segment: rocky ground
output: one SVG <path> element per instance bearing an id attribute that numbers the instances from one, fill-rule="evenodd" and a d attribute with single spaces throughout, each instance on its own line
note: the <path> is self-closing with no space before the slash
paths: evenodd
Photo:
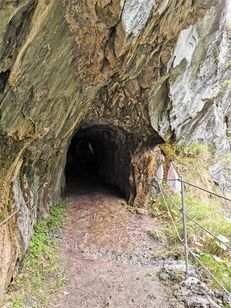
<path id="1" fill-rule="evenodd" d="M 167 260 L 163 258 L 154 258 L 155 252 L 167 249 L 165 242 L 160 239 L 152 239 L 146 231 L 164 227 L 161 222 L 148 216 L 144 209 L 135 213 L 128 210 L 125 205 L 124 201 L 111 191 L 94 184 L 93 186 L 81 187 L 76 191 L 71 188 L 68 194 L 70 204 L 64 226 L 64 232 L 62 236 L 59 254 L 61 261 L 64 265 L 64 272 L 67 282 L 57 297 L 56 303 L 52 307 L 68 308 L 75 307 L 113 307 L 117 308 L 150 307 L 224 307 L 224 301 L 229 308 L 229 299 L 223 298 L 220 292 L 209 290 L 205 284 L 200 280 L 194 269 L 191 274 L 195 277 L 188 277 L 185 281 L 184 262 L 180 261 Z"/>
<path id="2" fill-rule="evenodd" d="M 160 282 L 158 273 L 162 265 L 152 258 L 152 252 L 163 248 L 163 243 L 155 241 L 149 237 L 146 231 L 155 227 L 156 221 L 143 214 L 135 214 L 130 212 L 121 204 L 122 200 L 107 190 L 98 189 L 82 188 L 70 197 L 70 205 L 64 227 L 64 233 L 61 241 L 60 258 L 64 264 L 67 283 L 60 293 L 54 306 L 62 308 L 75 307 L 142 307 L 184 307 L 173 295 L 171 289 Z"/>
<path id="3" fill-rule="evenodd" d="M 231 300 L 218 291 L 209 289 L 206 285 L 206 280 L 190 265 L 191 276 L 186 279 L 185 274 L 185 262 L 177 259 L 176 254 L 167 253 L 173 249 L 164 237 L 153 236 L 153 230 L 164 230 L 167 223 L 159 218 L 153 218 L 148 215 L 148 211 L 144 208 L 129 207 L 123 199 L 110 189 L 92 181 L 86 185 L 71 185 L 67 192 L 68 206 L 65 210 L 66 214 L 64 221 L 51 235 L 58 244 L 59 250 L 55 250 L 56 268 L 49 276 L 41 276 L 43 284 L 31 288 L 25 287 L 26 283 L 21 284 L 21 292 L 19 282 L 8 294 L 8 300 L 4 307 L 17 308 L 47 307 L 52 308 L 56 307 L 63 308 L 112 307 L 117 308 L 188 307 L 231 307 Z M 56 287 L 50 291 L 50 278 L 54 278 Z M 24 299 L 19 301 L 21 293 L 26 288 Z M 29 275 L 23 269 L 20 275 L 22 280 L 22 275 Z M 42 260 L 50 266 L 47 259 L 42 255 Z M 31 271 L 40 273 L 36 267 Z M 61 285 L 59 280 L 55 279 L 61 277 Z M 41 263 L 45 269 L 46 264 Z"/>

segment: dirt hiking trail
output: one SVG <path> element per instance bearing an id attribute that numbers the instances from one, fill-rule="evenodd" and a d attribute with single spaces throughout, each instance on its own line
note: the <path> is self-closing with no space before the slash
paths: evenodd
<path id="1" fill-rule="evenodd" d="M 146 231 L 155 228 L 155 220 L 144 214 L 135 214 L 128 211 L 122 204 L 123 200 L 109 190 L 96 185 L 81 187 L 69 190 L 67 194 L 70 203 L 64 225 L 59 255 L 60 260 L 64 265 L 67 282 L 58 297 L 55 307 L 66 308 L 102 308 L 106 307 L 117 308 L 126 308 L 179 307 L 170 290 L 160 282 L 157 275 L 160 265 L 151 256 L 152 251 L 162 249 L 163 243 L 155 241 L 147 235 Z"/>

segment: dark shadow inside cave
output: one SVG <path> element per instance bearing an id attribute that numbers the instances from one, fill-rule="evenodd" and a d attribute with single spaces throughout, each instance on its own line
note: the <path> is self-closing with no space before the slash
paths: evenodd
<path id="1" fill-rule="evenodd" d="M 90 139 L 86 137 L 73 138 L 67 154 L 66 176 L 66 180 L 67 184 L 70 183 L 75 183 L 79 181 L 84 182 L 88 182 L 89 178 L 93 181 L 97 180 L 99 176 L 98 172 L 99 164 L 97 157 L 97 151 L 95 148 L 94 142 Z"/>
<path id="2" fill-rule="evenodd" d="M 92 125 L 94 126 L 80 127 L 73 136 L 67 153 L 67 158 L 65 172 L 66 185 L 65 190 L 66 193 L 76 191 L 80 188 L 87 187 L 95 188 L 100 185 L 114 190 L 115 192 L 128 199 L 131 193 L 131 186 L 129 182 L 130 169 L 131 165 L 131 155 L 128 144 L 128 137 L 124 131 L 105 125 Z"/>

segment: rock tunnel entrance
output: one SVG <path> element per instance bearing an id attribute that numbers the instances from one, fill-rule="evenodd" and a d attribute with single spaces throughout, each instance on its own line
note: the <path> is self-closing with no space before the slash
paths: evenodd
<path id="1" fill-rule="evenodd" d="M 74 185 L 95 185 L 93 184 L 98 183 L 111 186 L 127 199 L 129 199 L 131 191 L 131 185 L 129 181 L 131 162 L 131 152 L 127 143 L 128 141 L 128 136 L 124 131 L 107 125 L 94 125 L 92 126 L 80 127 L 73 136 L 67 153 L 67 159 L 65 171 L 66 185 L 66 191 L 70 188 L 73 189 Z"/>
<path id="2" fill-rule="evenodd" d="M 66 184 L 65 191 L 70 192 L 83 185 L 104 185 L 112 187 L 131 204 L 136 200 L 138 204 L 143 202 L 148 193 L 155 170 L 157 158 L 157 153 L 155 149 L 156 145 L 162 143 L 162 139 L 155 134 L 145 139 L 134 134 L 129 133 L 121 128 L 108 125 L 81 125 L 72 137 L 67 154 L 67 158 L 65 170 L 65 174 Z"/>

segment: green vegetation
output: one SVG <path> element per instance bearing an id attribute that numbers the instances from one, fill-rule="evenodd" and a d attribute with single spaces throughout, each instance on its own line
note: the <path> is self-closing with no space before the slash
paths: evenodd
<path id="1" fill-rule="evenodd" d="M 229 31 L 231 31 L 231 22 L 226 22 L 226 29 Z"/>
<path id="2" fill-rule="evenodd" d="M 191 156 L 195 157 L 197 155 L 206 154 L 210 153 L 214 151 L 214 147 L 213 146 L 209 146 L 204 144 L 192 144 L 188 145 L 176 145 L 175 147 L 175 151 L 176 155 L 185 156 Z"/>
<path id="3" fill-rule="evenodd" d="M 218 280 L 222 282 L 227 289 L 231 292 L 231 254 L 222 243 L 215 239 L 213 237 L 203 230 L 193 222 L 188 219 L 187 220 L 188 242 L 190 247 L 198 256 L 201 261 L 208 267 Z M 193 218 L 206 228 L 217 236 L 221 240 L 230 244 L 231 234 L 231 219 L 227 218 L 215 205 L 211 204 L 210 205 L 204 204 L 186 195 L 185 202 L 188 215 Z M 160 197 L 157 201 L 151 204 L 151 216 L 168 219 L 168 211 L 163 198 Z M 170 209 L 181 238 L 183 238 L 183 229 L 181 212 L 177 210 L 169 199 L 165 199 Z M 170 222 L 167 228 L 165 234 L 169 241 L 180 251 L 179 247 L 181 245 L 174 227 Z M 181 206 L 180 196 L 170 195 L 179 209 Z M 149 232 L 150 234 L 156 236 L 157 232 Z M 163 238 L 163 234 L 161 234 L 161 238 Z M 191 259 L 192 262 L 196 261 Z"/>
<path id="4" fill-rule="evenodd" d="M 231 84 L 231 80 L 224 80 L 221 84 L 220 86 L 221 90 L 224 90 L 226 86 L 230 85 Z"/>
<path id="5" fill-rule="evenodd" d="M 15 283 L 11 287 L 12 289 L 10 293 L 11 297 L 11 308 L 19 308 L 27 306 L 34 307 L 44 307 L 48 306 L 57 289 L 63 285 L 66 280 L 60 272 L 59 266 L 56 255 L 57 249 L 57 243 L 54 239 L 53 235 L 62 224 L 63 218 L 65 216 L 66 208 L 66 203 L 60 200 L 50 211 L 50 216 L 36 225 L 32 239 L 30 242 L 27 254 L 21 265 L 20 271 Z"/>
<path id="6" fill-rule="evenodd" d="M 210 254 L 201 254 L 200 257 L 200 261 L 209 268 L 218 280 L 225 286 L 227 290 L 231 291 L 231 272 L 230 263 L 227 258 L 223 259 L 217 257 Z M 209 275 L 208 278 L 210 278 Z"/>
<path id="7" fill-rule="evenodd" d="M 173 160 L 177 159 L 177 157 L 187 157 L 191 156 L 194 157 L 199 154 L 208 153 L 210 153 L 214 151 L 214 147 L 203 144 L 195 144 L 183 145 L 166 143 L 162 145 L 160 145 L 160 146 L 163 152 L 167 158 Z"/>
<path id="8" fill-rule="evenodd" d="M 165 156 L 165 166 L 166 172 L 169 167 L 171 162 L 174 162 L 174 166 L 181 175 L 183 175 L 185 180 L 194 180 L 192 181 L 198 180 L 198 175 L 201 174 L 205 175 L 207 172 L 207 167 L 211 160 L 211 158 L 214 153 L 214 146 L 210 146 L 203 144 L 178 145 L 178 144 L 165 144 L 160 146 Z"/>
<path id="9" fill-rule="evenodd" d="M 166 239 L 166 235 L 163 229 L 156 229 L 152 230 L 147 230 L 146 233 L 155 240 L 165 241 Z"/>
<path id="10" fill-rule="evenodd" d="M 211 160 L 215 153 L 213 146 L 208 146 L 201 144 L 194 144 L 185 146 L 167 144 L 161 146 L 162 150 L 165 155 L 165 168 L 167 170 L 171 161 L 179 174 L 183 175 L 184 179 L 206 189 L 222 194 L 218 187 L 215 186 L 208 173 L 208 169 L 211 164 Z M 220 241 L 215 239 L 192 221 L 187 218 L 188 239 L 189 247 L 210 270 L 219 281 L 231 292 L 231 252 Z M 185 202 L 187 214 L 215 235 L 221 240 L 231 245 L 231 219 L 225 216 L 224 204 L 218 199 L 206 193 L 196 190 L 192 187 L 185 185 Z M 165 234 L 167 240 L 173 248 L 172 251 L 178 253 L 178 257 L 183 257 L 183 249 L 174 227 L 170 219 L 165 201 L 169 207 L 180 236 L 183 238 L 182 214 L 167 197 L 165 200 L 160 196 L 156 200 L 150 196 L 149 202 L 150 206 L 150 214 L 153 216 L 168 222 Z M 181 196 L 170 192 L 167 184 L 164 184 L 164 189 L 170 196 L 179 209 L 181 208 Z M 164 237 L 162 232 L 156 231 L 150 231 L 149 234 L 155 238 Z M 190 261 L 196 263 L 192 256 Z M 171 247 L 167 250 L 171 251 Z"/>

